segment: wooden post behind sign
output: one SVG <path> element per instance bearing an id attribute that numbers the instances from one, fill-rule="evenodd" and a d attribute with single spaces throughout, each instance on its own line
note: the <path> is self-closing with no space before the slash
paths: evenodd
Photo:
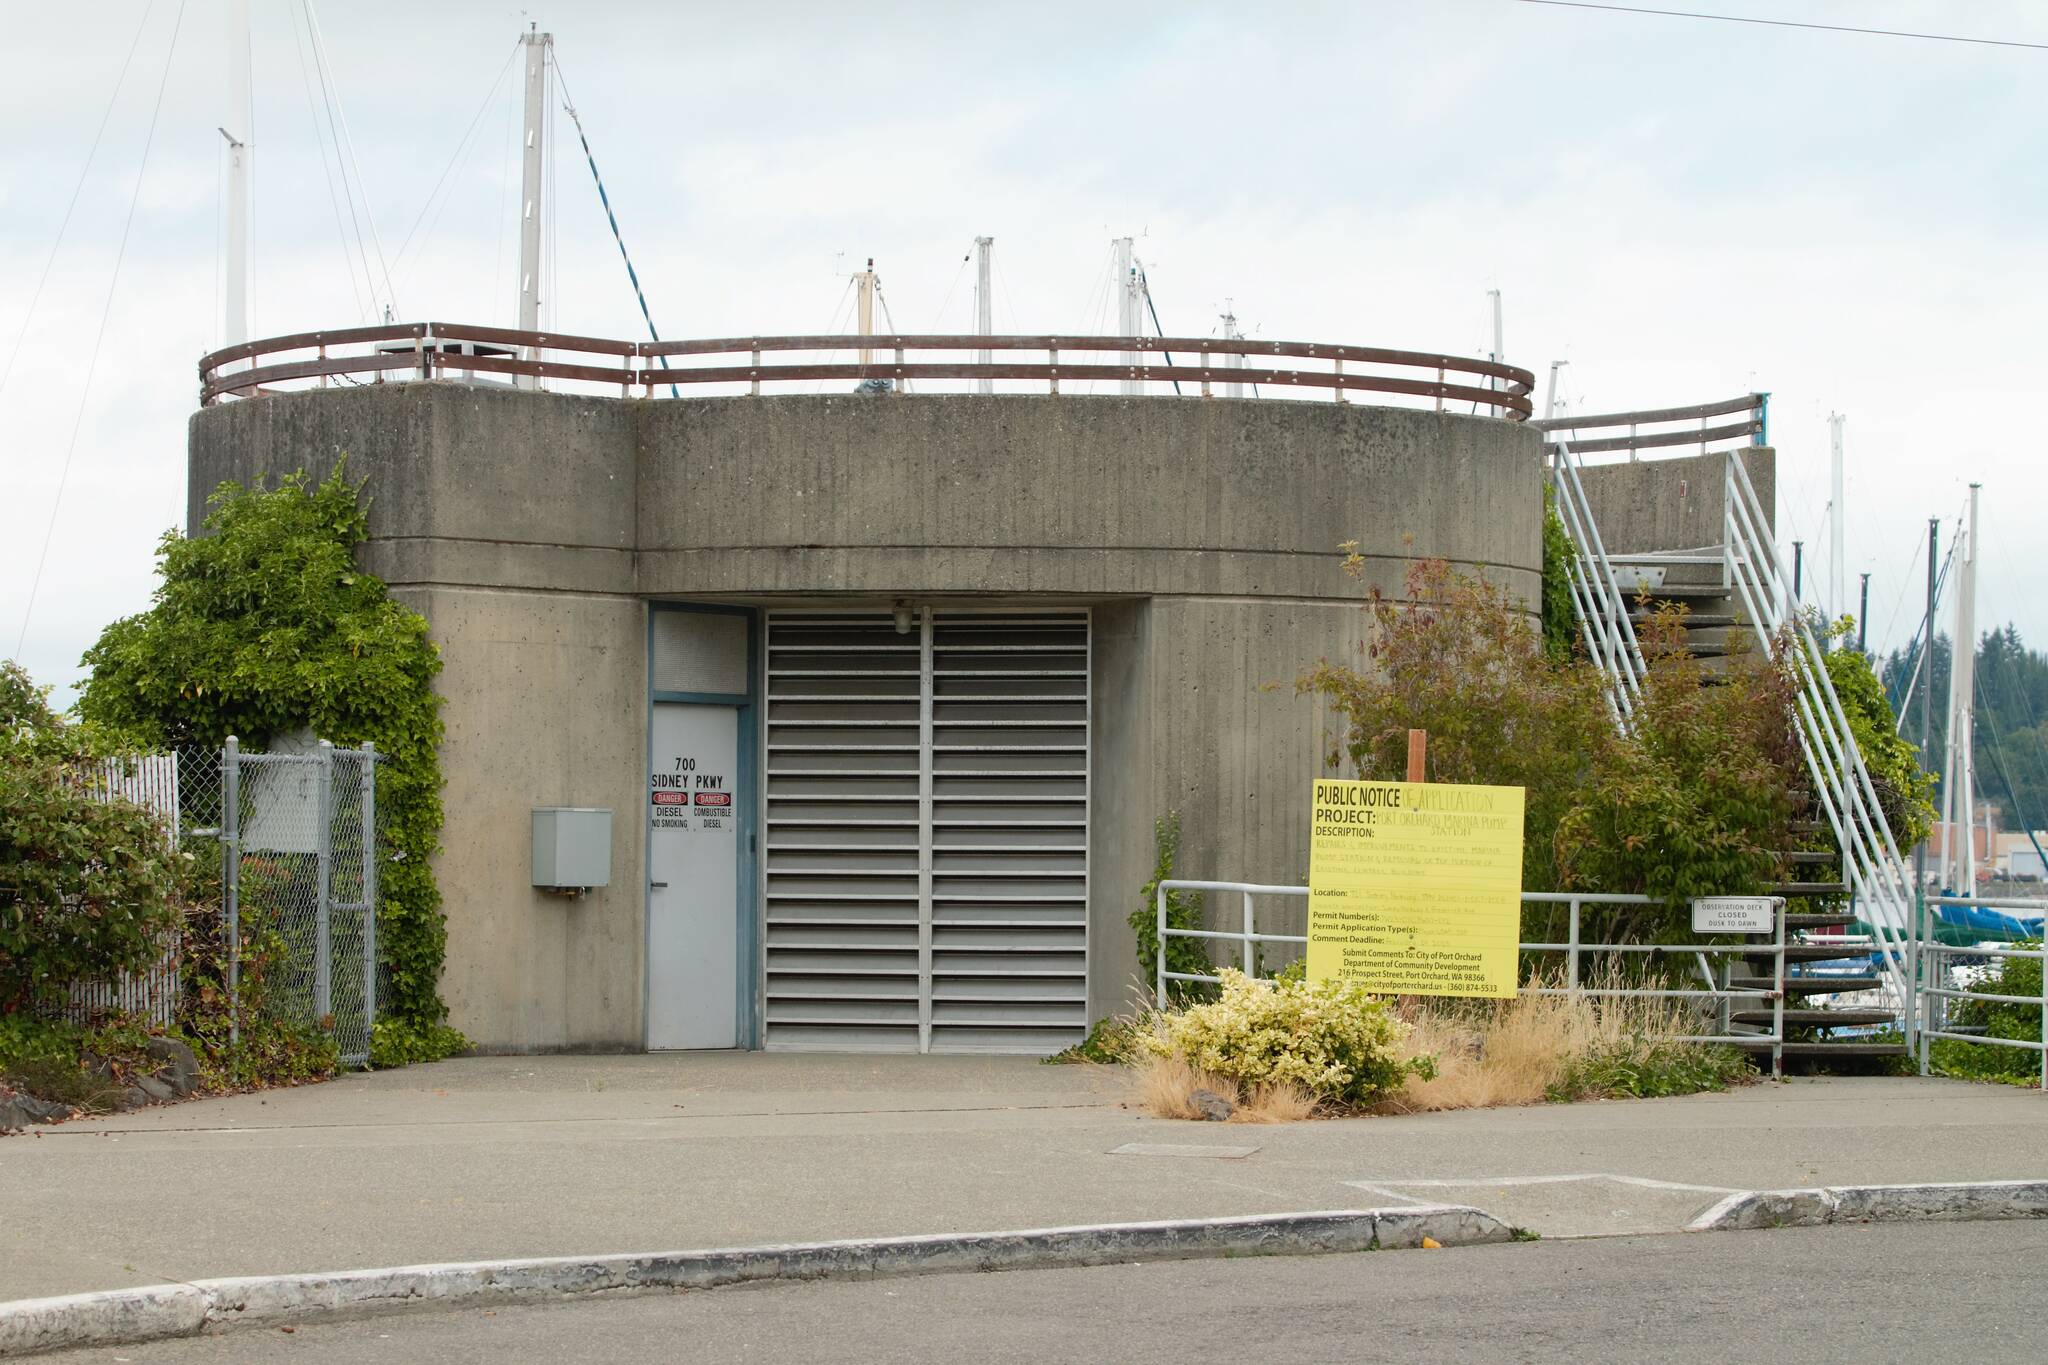
<path id="1" fill-rule="evenodd" d="M 1427 740 L 1427 730 L 1412 727 L 1408 732 L 1408 744 L 1406 782 L 1421 783 L 1425 781 Z M 1402 1019 L 1413 1019 L 1419 1008 L 1419 996 L 1404 995 L 1397 998 L 1396 1011 Z"/>

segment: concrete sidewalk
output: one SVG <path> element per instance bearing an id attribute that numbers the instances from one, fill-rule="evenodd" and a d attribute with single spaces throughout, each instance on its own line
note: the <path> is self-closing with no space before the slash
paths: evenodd
<path id="1" fill-rule="evenodd" d="M 1439 1202 L 1470 1203 L 1552 1237 L 1675 1230 L 1729 1189 L 2048 1177 L 2048 1099 L 2013 1088 L 1905 1079 L 1822 1079 L 1758 1085 L 1725 1095 L 1274 1126 L 1162 1122 L 1126 1109 L 1118 1072 L 1010 1059 L 691 1054 L 641 1057 L 478 1058 L 345 1078 L 325 1085 L 138 1111 L 0 1140 L 0 1300 L 216 1276 L 535 1255 L 652 1251 L 768 1242 Z M 1132 1143 L 1170 1149 L 1164 1154 L 1115 1154 Z"/>

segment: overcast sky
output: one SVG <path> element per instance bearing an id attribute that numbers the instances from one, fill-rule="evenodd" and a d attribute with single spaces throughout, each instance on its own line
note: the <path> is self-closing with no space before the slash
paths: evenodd
<path id="1" fill-rule="evenodd" d="M 1488 346 L 1487 289 L 1503 290 L 1507 360 L 1538 372 L 1566 358 L 1565 393 L 1579 412 L 1674 405 L 1768 389 L 1780 463 L 1779 526 L 1824 563 L 1829 412 L 1847 414 L 1849 586 L 1870 570 L 1872 645 L 1901 644 L 1918 621 L 1926 518 L 1952 523 L 1972 479 L 1985 484 L 1979 618 L 2048 645 L 2035 525 L 2048 490 L 2037 432 L 2044 345 L 2048 52 L 1484 1 L 1310 4 L 918 4 L 354 3 L 316 5 L 364 191 L 353 207 L 333 191 L 337 147 L 321 123 L 301 0 L 254 0 L 256 336 L 365 322 L 388 294 L 402 318 L 514 322 L 517 79 L 506 61 L 529 18 L 551 32 L 662 333 L 671 337 L 825 331 L 859 258 L 874 256 L 900 330 L 970 330 L 972 238 L 996 237 L 998 330 L 1114 331 L 1100 300 L 1110 237 L 1136 235 L 1167 332 L 1208 335 L 1226 298 L 1255 335 L 1477 354 Z M 218 342 L 227 0 L 106 0 L 9 12 L 16 62 L 0 92 L 0 367 L 0 639 L 41 680 L 66 688 L 101 627 L 148 604 L 156 537 L 183 520 L 185 424 L 196 402 L 195 359 Z M 633 338 L 643 329 L 583 164 L 563 156 L 556 176 L 554 329 Z M 2048 43 L 2048 6 L 2034 0 L 1701 0 L 1721 12 Z M 27 311 L 132 41 L 135 54 L 32 319 Z M 55 517 L 32 614 L 28 593 Z"/>

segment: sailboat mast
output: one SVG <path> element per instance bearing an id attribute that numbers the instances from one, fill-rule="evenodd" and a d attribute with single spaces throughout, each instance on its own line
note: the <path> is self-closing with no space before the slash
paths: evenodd
<path id="1" fill-rule="evenodd" d="M 229 145 L 228 192 L 222 324 L 222 346 L 233 346 L 249 340 L 252 328 L 250 302 L 250 182 L 253 152 L 253 107 L 248 0 L 230 0 L 228 22 L 228 79 L 226 121 L 219 129 Z"/>

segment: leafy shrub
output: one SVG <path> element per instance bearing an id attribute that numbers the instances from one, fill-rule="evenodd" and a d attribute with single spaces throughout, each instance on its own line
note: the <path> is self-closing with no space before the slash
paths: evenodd
<path id="1" fill-rule="evenodd" d="M 1804 763 L 1795 726 L 1796 676 L 1783 649 L 1768 657 L 1736 655 L 1717 685 L 1707 686 L 1704 666 L 1686 649 L 1683 609 L 1656 612 L 1640 636 L 1648 668 L 1629 734 L 1603 750 L 1592 779 L 1554 830 L 1554 856 L 1565 888 L 1648 895 L 1661 901 L 1668 912 L 1646 927 L 1653 933 L 1684 930 L 1678 916 L 1693 896 L 1760 893 L 1777 878 Z"/>
<path id="2" fill-rule="evenodd" d="M 1354 1106 L 1368 1104 L 1396 1090 L 1408 1076 L 1429 1074 L 1430 1058 L 1401 1058 L 1399 1050 L 1407 1031 L 1382 1001 L 1349 982 L 1276 982 L 1247 977 L 1235 969 L 1224 968 L 1220 998 L 1157 1015 L 1154 1030 L 1143 1037 L 1145 1051 L 1249 1087 L 1293 1084 L 1321 1102 Z"/>
<path id="3" fill-rule="evenodd" d="M 60 722 L 19 664 L 0 661 L 0 1012 L 21 1012 L 61 1002 L 73 983 L 141 969 L 160 955 L 180 916 L 174 893 L 178 857 L 162 824 L 150 812 L 128 802 L 102 802 L 89 793 L 94 755 L 82 730 Z"/>
<path id="4" fill-rule="evenodd" d="M 1689 896 L 1753 893 L 1775 878 L 1802 764 L 1792 710 L 1795 682 L 1784 652 L 1735 660 L 1725 680 L 1714 687 L 1684 645 L 1683 612 L 1660 612 L 1643 633 L 1648 678 L 1628 732 L 1620 731 L 1607 707 L 1605 679 L 1588 661 L 1546 649 L 1542 636 L 1501 587 L 1455 572 L 1441 560 L 1411 566 L 1402 603 L 1374 591 L 1365 604 L 1375 627 L 1365 669 L 1326 660 L 1297 680 L 1297 691 L 1318 693 L 1345 718 L 1344 734 L 1328 760 L 1334 770 L 1347 762 L 1361 779 L 1395 780 L 1405 775 L 1407 731 L 1428 731 L 1430 781 L 1519 786 L 1526 790 L 1523 888 L 1648 893 L 1663 907 L 1615 921 L 1617 934 L 1672 932 Z M 1548 910 L 1531 908 L 1528 933 L 1549 938 Z M 1354 573 L 1362 568 L 1354 551 L 1345 562 Z"/>
<path id="5" fill-rule="evenodd" d="M 1867 769 L 1880 808 L 1900 849 L 1907 850 L 1929 836 L 1934 818 L 1935 776 L 1921 769 L 1916 746 L 1899 735 L 1896 716 L 1868 657 L 1856 649 L 1834 648 L 1825 655 L 1827 670 Z M 1846 620 L 1837 633 L 1850 629 Z"/>
<path id="6" fill-rule="evenodd" d="M 1931 1040 L 1929 1051 L 1930 1069 L 1956 1077 L 2034 1085 L 2040 1081 L 2041 1056 L 2030 1050 L 1942 1039 Z M 1966 999 L 1952 1001 L 1951 1023 L 1983 1029 L 1988 1037 L 2039 1042 L 2042 1038 L 2042 1013 L 2040 1005 Z M 2020 996 L 2039 999 L 2042 988 L 2042 962 L 2038 959 L 1994 959 L 1996 965 L 1968 991 L 1979 994 Z M 2041 949 L 2040 939 L 2010 944 L 2015 949 Z"/>
<path id="7" fill-rule="evenodd" d="M 18 1014 L 0 1016 L 0 1080 L 37 1098 L 92 1112 L 112 1111 L 134 1077 L 155 1072 L 161 1064 L 147 1053 L 148 1034 L 138 1022 L 116 1015 L 90 1028 Z"/>
<path id="8" fill-rule="evenodd" d="M 1752 1078 L 1755 1073 L 1747 1058 L 1738 1049 L 1726 1045 L 1686 1043 L 1634 1033 L 1612 1044 L 1600 1046 L 1568 1059 L 1562 1076 L 1548 1089 L 1546 1097 L 1556 1102 L 1598 1098 L 1653 1098 L 1725 1090 L 1731 1084 Z"/>
<path id="9" fill-rule="evenodd" d="M 1428 560 L 1410 567 L 1406 582 L 1407 603 L 1391 600 L 1375 587 L 1365 604 L 1374 628 L 1365 668 L 1325 660 L 1297 680 L 1297 692 L 1319 694 L 1344 717 L 1345 731 L 1327 760 L 1334 770 L 1347 762 L 1361 780 L 1400 780 L 1406 773 L 1407 735 L 1411 727 L 1429 731 L 1428 778 L 1438 782 L 1521 786 L 1526 792 L 1523 886 L 1529 890 L 1555 890 L 1558 878 L 1550 837 L 1593 776 L 1597 762 L 1617 742 L 1599 673 L 1585 662 L 1547 654 L 1541 637 L 1500 586 L 1454 572 L 1446 561 Z M 1354 577 L 1363 570 L 1354 549 L 1344 563 Z"/>
<path id="10" fill-rule="evenodd" d="M 1577 637 L 1576 614 L 1569 577 L 1571 562 L 1578 552 L 1557 510 L 1554 488 L 1546 482 L 1541 575 L 1541 628 L 1545 655 L 1554 660 L 1565 660 L 1572 654 Z"/>
<path id="11" fill-rule="evenodd" d="M 301 967 L 272 913 L 258 900 L 243 900 L 239 915 L 238 1003 L 231 1005 L 227 982 L 223 926 L 217 913 L 204 920 L 207 932 L 188 935 L 183 965 L 184 988 L 178 1023 L 200 1058 L 207 1088 L 238 1089 L 297 1083 L 329 1077 L 339 1069 L 339 1048 L 331 1032 L 331 1020 L 306 1019 L 279 1004 L 280 978 Z"/>
<path id="12" fill-rule="evenodd" d="M 1158 932 L 1158 891 L 1160 883 L 1174 878 L 1181 833 L 1178 811 L 1172 811 L 1155 822 L 1156 862 L 1152 878 L 1141 891 L 1141 904 L 1132 911 L 1128 921 L 1134 930 L 1143 986 L 1149 994 L 1157 980 L 1160 940 Z M 1202 939 L 1171 937 L 1166 943 L 1166 970 L 1191 975 L 1214 975 L 1214 968 Z M 1194 893 L 1170 890 L 1166 896 L 1166 922 L 1170 929 L 1196 929 L 1201 927 L 1200 900 Z M 1170 1003 L 1205 998 L 1213 994 L 1206 983 L 1168 980 L 1167 989 Z"/>
<path id="13" fill-rule="evenodd" d="M 1049 1064 L 1072 1064 L 1087 1063 L 1117 1065 L 1131 1062 L 1141 1054 L 1140 1036 L 1145 1022 L 1111 1017 L 1099 1021 L 1082 1041 L 1042 1059 Z"/>
<path id="14" fill-rule="evenodd" d="M 394 857 L 381 868 L 377 928 L 384 987 L 380 992 L 380 1057 L 413 1060 L 446 1055 L 464 1045 L 438 995 L 446 929 L 431 865 L 442 823 L 438 746 L 444 731 L 432 682 L 442 666 L 423 619 L 390 597 L 383 582 L 357 567 L 354 553 L 368 536 L 367 512 L 339 467 L 317 487 L 295 474 L 273 489 L 223 484 L 209 501 L 208 535 L 190 538 L 167 532 L 158 549 L 159 585 L 150 611 L 112 623 L 84 657 L 92 671 L 77 705 L 84 719 L 143 747 L 216 746 L 232 733 L 256 746 L 303 727 L 344 746 L 371 740 L 389 759 L 378 771 L 378 810 Z"/>

